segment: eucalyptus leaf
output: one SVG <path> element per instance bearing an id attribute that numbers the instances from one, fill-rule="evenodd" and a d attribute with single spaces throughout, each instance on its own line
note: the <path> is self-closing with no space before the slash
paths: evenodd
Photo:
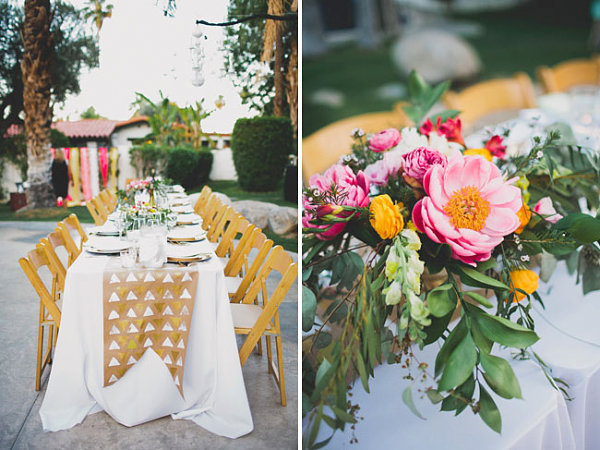
<path id="1" fill-rule="evenodd" d="M 492 398 L 489 394 L 485 389 L 481 383 L 479 383 L 480 395 L 479 403 L 480 407 L 479 413 L 483 421 L 493 430 L 500 434 L 502 427 L 502 421 L 500 413 L 496 404 Z"/>
<path id="2" fill-rule="evenodd" d="M 546 283 L 548 283 L 557 266 L 558 262 L 556 258 L 551 254 L 545 251 L 541 254 L 540 271 L 540 279 Z"/>
<path id="3" fill-rule="evenodd" d="M 312 272 L 312 266 L 309 267 L 304 269 L 303 268 L 302 276 L 302 280 L 303 282 L 307 281 L 310 276 Z"/>
<path id="4" fill-rule="evenodd" d="M 444 398 L 437 390 L 433 389 L 427 389 L 426 393 L 431 402 L 434 404 L 440 403 Z"/>
<path id="5" fill-rule="evenodd" d="M 462 281 L 468 286 L 502 290 L 511 290 L 508 286 L 503 283 L 480 272 L 466 265 L 457 264 L 452 266 L 452 267 L 459 275 Z"/>
<path id="6" fill-rule="evenodd" d="M 411 412 L 421 419 L 426 420 L 419 412 L 416 408 L 416 407 L 413 400 L 411 386 L 407 386 L 404 390 L 402 394 L 402 399 L 403 401 L 408 407 Z"/>
<path id="7" fill-rule="evenodd" d="M 493 305 L 488 298 L 476 292 L 468 291 L 463 294 L 469 297 L 476 302 L 487 308 L 489 308 L 493 307 Z"/>
<path id="8" fill-rule="evenodd" d="M 334 406 L 330 406 L 332 410 L 335 414 L 338 419 L 343 421 L 347 423 L 355 423 L 357 422 L 354 416 L 353 416 L 349 413 L 339 408 Z"/>
<path id="9" fill-rule="evenodd" d="M 331 334 L 324 331 L 321 331 L 316 337 L 314 343 L 314 347 L 318 349 L 321 349 L 326 347 L 330 345 L 332 341 L 332 337 Z"/>
<path id="10" fill-rule="evenodd" d="M 436 377 L 440 375 L 446 364 L 450 355 L 467 334 L 467 329 L 465 320 L 463 317 L 450 333 L 444 344 L 436 356 L 434 373 Z"/>
<path id="11" fill-rule="evenodd" d="M 456 308 L 457 301 L 457 297 L 452 284 L 448 283 L 432 289 L 427 296 L 427 303 L 430 311 L 433 316 L 440 318 L 445 316 Z"/>
<path id="12" fill-rule="evenodd" d="M 368 376 L 364 361 L 361 353 L 357 352 L 356 356 L 356 360 L 360 377 L 364 390 L 368 393 L 371 391 L 369 391 L 368 380 Z"/>
<path id="13" fill-rule="evenodd" d="M 503 398 L 522 398 L 521 389 L 518 381 L 511 366 L 505 359 L 496 356 L 480 353 L 480 359 L 481 365 L 485 372 L 484 376 L 491 389 Z"/>
<path id="14" fill-rule="evenodd" d="M 431 318 L 431 324 L 428 326 L 423 328 L 424 333 L 425 331 L 426 336 L 423 340 L 424 345 L 428 345 L 439 339 L 447 328 L 453 315 L 454 309 L 445 316 L 440 318 L 433 316 Z"/>
<path id="15" fill-rule="evenodd" d="M 467 334 L 451 353 L 445 366 L 438 387 L 442 391 L 446 391 L 454 388 L 465 382 L 472 373 L 477 361 L 477 353 L 475 345 L 469 333 Z"/>
<path id="16" fill-rule="evenodd" d="M 308 332 L 313 326 L 316 313 L 316 309 L 317 303 L 315 294 L 306 286 L 302 286 L 302 327 L 303 331 Z"/>
<path id="17" fill-rule="evenodd" d="M 323 359 L 317 371 L 315 379 L 315 388 L 312 396 L 312 400 L 315 401 L 319 398 L 321 393 L 329 383 L 335 372 L 334 368 L 330 362 L 326 359 Z"/>
<path id="18" fill-rule="evenodd" d="M 441 410 L 444 411 L 455 411 L 455 415 L 459 414 L 468 406 L 472 399 L 475 387 L 475 379 L 472 373 L 467 380 L 455 389 L 454 393 L 449 395 L 443 400 Z"/>
<path id="19" fill-rule="evenodd" d="M 482 314 L 475 315 L 473 318 L 477 323 L 483 335 L 493 341 L 505 346 L 522 349 L 531 346 L 540 339 L 535 332 L 504 318 L 490 315 L 486 313 L 482 312 Z"/>

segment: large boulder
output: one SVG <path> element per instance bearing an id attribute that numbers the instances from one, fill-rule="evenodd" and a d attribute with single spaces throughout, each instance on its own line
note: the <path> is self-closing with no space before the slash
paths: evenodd
<path id="1" fill-rule="evenodd" d="M 436 83 L 447 80 L 468 80 L 479 73 L 481 65 L 478 55 L 473 48 L 467 41 L 452 33 L 441 29 L 425 28 L 412 31 L 402 36 L 395 44 L 392 49 L 392 60 L 398 69 L 407 76 L 414 69 L 426 80 L 431 83 Z"/>
<path id="2" fill-rule="evenodd" d="M 279 206 L 275 204 L 251 200 L 234 201 L 231 206 L 242 215 L 251 223 L 262 229 L 266 229 L 268 224 L 268 218 Z"/>
<path id="3" fill-rule="evenodd" d="M 284 235 L 297 232 L 298 218 L 298 212 L 296 208 L 286 207 L 279 207 L 268 216 L 268 226 L 276 235 Z"/>

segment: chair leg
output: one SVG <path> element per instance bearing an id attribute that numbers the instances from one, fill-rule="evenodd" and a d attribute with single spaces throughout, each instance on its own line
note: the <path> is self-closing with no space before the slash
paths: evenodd
<path id="1" fill-rule="evenodd" d="M 279 376 L 279 385 L 281 398 L 281 402 L 282 406 L 286 406 L 286 397 L 285 386 L 283 365 L 282 348 L 281 336 L 277 335 L 279 336 L 275 336 L 275 341 L 277 353 L 278 368 Z M 271 369 L 271 364 L 269 364 L 269 368 Z"/>
<path id="2" fill-rule="evenodd" d="M 272 366 L 272 355 L 271 340 L 269 335 L 265 335 L 266 344 L 267 350 L 268 368 L 268 372 L 269 374 L 273 373 Z"/>
<path id="3" fill-rule="evenodd" d="M 42 367 L 43 349 L 43 338 L 44 330 L 42 324 L 41 326 L 43 312 L 42 309 L 42 305 L 40 305 L 40 323 L 38 326 L 38 345 L 36 367 L 35 390 L 38 391 L 40 390 L 40 384 Z"/>
<path id="4" fill-rule="evenodd" d="M 257 343 L 257 354 L 260 356 L 262 356 L 262 339 L 259 339 Z"/>

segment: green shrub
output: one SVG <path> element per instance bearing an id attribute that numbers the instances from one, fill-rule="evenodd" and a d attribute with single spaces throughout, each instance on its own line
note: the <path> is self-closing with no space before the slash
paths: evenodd
<path id="1" fill-rule="evenodd" d="M 231 145 L 233 159 L 240 186 L 246 191 L 273 191 L 281 179 L 288 159 L 288 155 L 293 153 L 292 127 L 289 119 L 281 117 L 257 117 L 248 119 L 237 119 L 233 130 Z"/>
<path id="2" fill-rule="evenodd" d="M 136 169 L 137 175 L 143 178 L 151 175 L 153 169 L 157 175 L 164 175 L 165 170 L 167 163 L 167 159 L 168 155 L 166 149 L 155 144 L 144 144 L 140 146 L 135 146 L 130 149 L 130 164 Z"/>
<path id="3" fill-rule="evenodd" d="M 168 149 L 168 160 L 166 174 L 168 178 L 172 179 L 174 183 L 180 184 L 186 188 L 194 187 L 205 183 L 208 179 L 209 174 L 212 167 L 213 157 L 211 151 L 199 151 L 187 146 L 185 146 Z"/>

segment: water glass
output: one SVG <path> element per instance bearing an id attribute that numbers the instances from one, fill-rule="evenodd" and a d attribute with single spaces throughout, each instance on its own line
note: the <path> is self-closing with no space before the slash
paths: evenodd
<path id="1" fill-rule="evenodd" d="M 135 267 L 136 262 L 137 258 L 137 249 L 133 246 L 128 248 L 121 251 L 120 254 L 120 260 L 122 268 L 131 268 Z"/>

